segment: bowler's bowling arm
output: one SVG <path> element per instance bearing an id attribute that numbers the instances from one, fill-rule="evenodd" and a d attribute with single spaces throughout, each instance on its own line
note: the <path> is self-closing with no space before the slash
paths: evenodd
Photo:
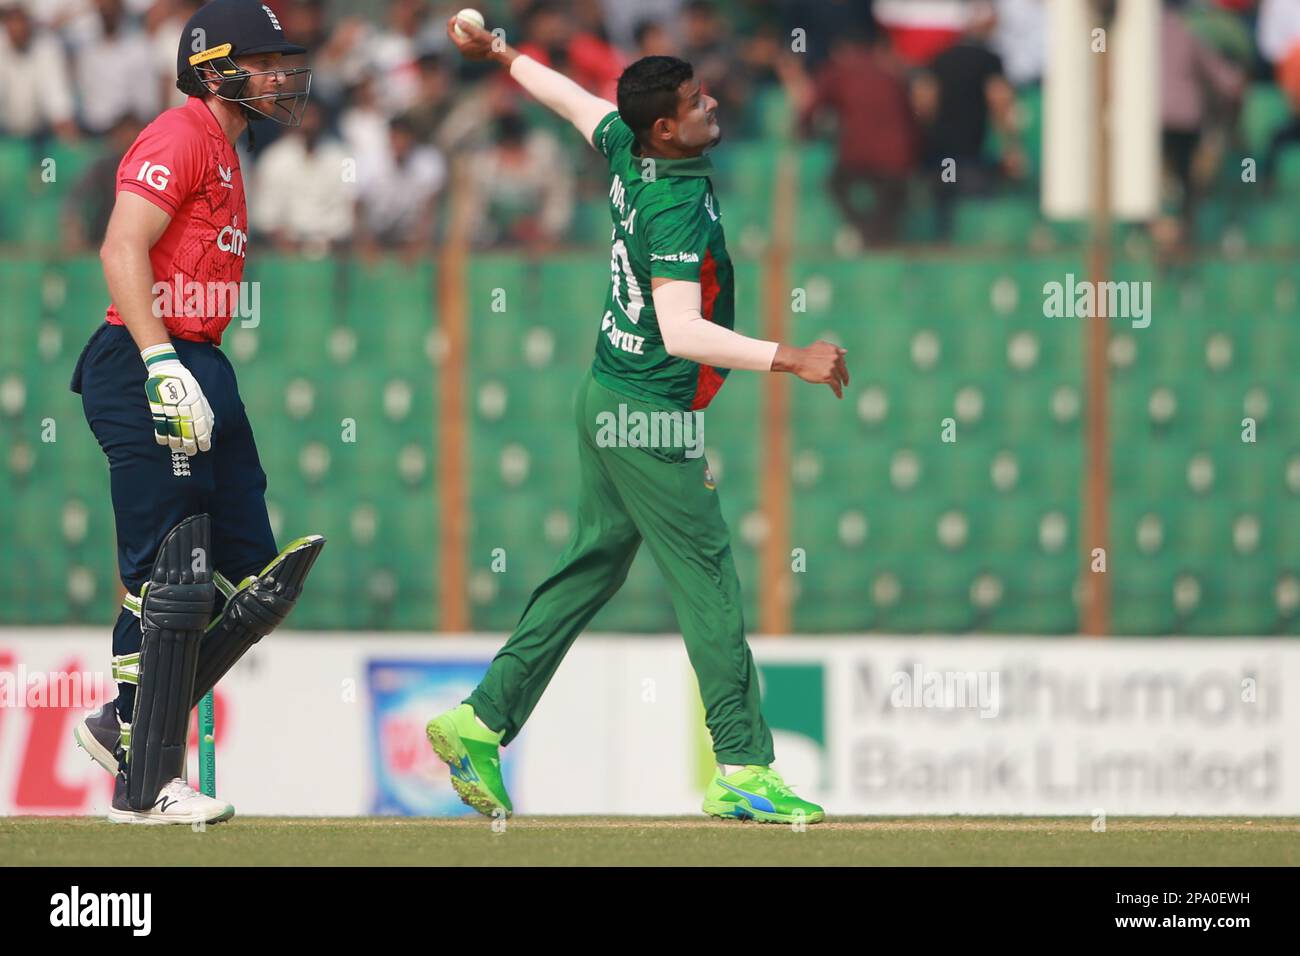
<path id="1" fill-rule="evenodd" d="M 462 39 L 454 35 L 450 20 L 447 35 L 470 58 L 491 59 L 507 68 L 511 75 L 529 94 L 558 115 L 573 124 L 589 144 L 600 120 L 617 107 L 613 103 L 596 96 L 562 74 L 542 64 L 473 24 L 459 21 L 460 28 L 467 35 Z"/>
<path id="2" fill-rule="evenodd" d="M 591 93 L 567 77 L 525 55 L 517 54 L 508 66 L 511 76 L 537 100 L 574 125 L 586 141 L 594 146 L 592 137 L 601 119 L 617 108 L 614 104 Z"/>

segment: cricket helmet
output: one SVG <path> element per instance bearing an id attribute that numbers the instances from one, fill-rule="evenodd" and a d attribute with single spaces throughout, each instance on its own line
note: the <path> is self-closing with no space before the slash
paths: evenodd
<path id="1" fill-rule="evenodd" d="M 287 42 L 277 15 L 270 7 L 258 0 L 213 0 L 198 9 L 186 24 L 179 43 L 177 62 L 177 88 L 188 96 L 200 96 L 211 93 L 221 99 L 242 104 L 252 119 L 270 118 L 286 126 L 299 126 L 310 89 L 311 69 L 302 67 L 258 72 L 243 69 L 234 62 L 236 57 L 276 52 L 288 55 L 306 53 L 305 47 Z M 284 78 L 282 86 L 270 92 L 249 96 L 248 87 L 251 77 L 278 74 Z M 258 101 L 271 101 L 272 110 L 264 112 Z M 214 81 L 220 81 L 214 89 L 210 84 Z"/>

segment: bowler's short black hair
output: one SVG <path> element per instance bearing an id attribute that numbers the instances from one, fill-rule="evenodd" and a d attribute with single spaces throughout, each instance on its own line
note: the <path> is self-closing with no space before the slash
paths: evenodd
<path id="1" fill-rule="evenodd" d="M 631 129 L 642 143 L 658 118 L 676 118 L 678 107 L 678 88 L 685 82 L 693 79 L 693 68 L 688 62 L 672 56 L 648 56 L 637 60 L 623 71 L 617 83 L 617 105 L 620 116 Z"/>

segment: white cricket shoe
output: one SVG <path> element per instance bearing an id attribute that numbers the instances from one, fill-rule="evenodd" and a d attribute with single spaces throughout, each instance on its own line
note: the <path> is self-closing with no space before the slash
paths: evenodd
<path id="1" fill-rule="evenodd" d="M 232 805 L 196 792 L 183 778 L 175 778 L 163 787 L 151 809 L 144 811 L 136 811 L 129 808 L 126 802 L 126 779 L 124 774 L 119 773 L 112 803 L 108 818 L 109 822 L 153 825 L 213 823 L 223 822 L 233 817 L 235 811 Z"/>

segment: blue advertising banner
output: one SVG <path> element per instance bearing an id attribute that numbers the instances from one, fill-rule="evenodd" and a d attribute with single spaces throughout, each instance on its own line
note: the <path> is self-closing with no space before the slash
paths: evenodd
<path id="1" fill-rule="evenodd" d="M 486 671 L 490 660 L 369 660 L 367 672 L 371 708 L 372 762 L 375 788 L 372 812 L 379 815 L 448 816 L 475 813 L 461 802 L 450 784 L 448 767 L 436 757 L 426 737 L 424 728 L 430 718 L 460 703 L 471 692 Z M 510 764 L 502 766 L 507 789 L 511 786 Z"/>

